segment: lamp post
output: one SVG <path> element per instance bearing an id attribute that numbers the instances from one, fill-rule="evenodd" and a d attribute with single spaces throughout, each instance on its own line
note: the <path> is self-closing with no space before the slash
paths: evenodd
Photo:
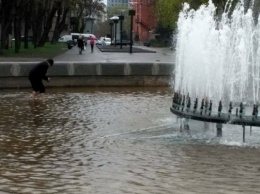
<path id="1" fill-rule="evenodd" d="M 113 26 L 113 22 L 111 20 L 109 24 L 110 26 L 110 37 L 112 42 L 112 38 L 113 28 L 112 30 Z"/>
<path id="2" fill-rule="evenodd" d="M 116 47 L 117 33 L 117 26 L 118 20 L 114 20 L 115 26 L 115 47 Z"/>
<path id="3" fill-rule="evenodd" d="M 129 9 L 129 15 L 131 16 L 130 29 L 130 53 L 132 53 L 133 38 L 132 35 L 133 37 L 133 17 L 135 14 L 135 10 L 131 9 L 130 11 Z"/>
<path id="4" fill-rule="evenodd" d="M 119 15 L 120 25 L 120 49 L 122 49 L 122 34 L 123 36 L 122 31 L 123 24 L 124 16 L 122 15 L 122 11 L 120 17 Z"/>
<path id="5" fill-rule="evenodd" d="M 114 42 L 116 48 L 116 39 L 117 29 L 117 25 L 119 18 L 118 16 L 114 16 L 109 19 L 112 20 L 114 22 L 115 26 L 114 34 L 115 40 L 115 44 Z"/>

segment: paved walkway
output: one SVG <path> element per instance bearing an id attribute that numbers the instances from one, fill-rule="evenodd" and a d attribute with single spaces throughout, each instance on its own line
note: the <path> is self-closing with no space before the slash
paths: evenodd
<path id="1" fill-rule="evenodd" d="M 175 56 L 174 51 L 173 51 L 169 48 L 156 48 L 140 46 L 136 46 L 139 48 L 155 51 L 157 52 L 153 53 L 135 53 L 129 54 L 131 53 L 113 52 L 101 52 L 95 45 L 94 50 L 94 51 L 95 52 L 91 53 L 91 49 L 89 45 L 87 45 L 85 52 L 84 50 L 80 56 L 79 51 L 77 47 L 74 47 L 63 54 L 58 56 L 53 59 L 56 61 L 61 61 L 59 62 L 67 61 L 76 62 L 74 61 L 85 62 L 157 62 L 174 63 Z"/>
<path id="2" fill-rule="evenodd" d="M 134 53 L 130 54 L 129 52 L 102 52 L 95 45 L 93 54 L 91 51 L 90 45 L 88 45 L 85 51 L 84 50 L 80 56 L 79 52 L 78 47 L 75 46 L 71 49 L 69 49 L 65 52 L 55 57 L 54 60 L 56 62 L 126 62 L 130 62 L 151 63 L 149 62 L 156 63 L 160 62 L 167 63 L 174 63 L 175 59 L 175 53 L 169 48 L 157 48 L 141 46 L 133 46 L 139 49 L 143 49 L 150 50 L 156 52 L 144 53 Z M 39 58 L 11 58 L 0 58 L 0 63 L 3 62 L 36 62 L 41 61 L 47 59 Z M 116 46 L 119 47 L 121 46 Z"/>

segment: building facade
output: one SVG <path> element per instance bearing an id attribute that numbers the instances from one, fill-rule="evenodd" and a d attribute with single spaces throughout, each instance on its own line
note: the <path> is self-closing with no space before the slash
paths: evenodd
<path id="1" fill-rule="evenodd" d="M 133 19 L 133 27 L 134 41 L 146 42 L 147 41 L 151 40 L 157 26 L 158 22 L 155 11 L 155 7 L 152 0 L 129 0 L 129 8 L 135 10 L 135 15 Z"/>
<path id="2" fill-rule="evenodd" d="M 107 0 L 107 7 L 112 7 L 120 5 L 128 6 L 129 0 Z"/>

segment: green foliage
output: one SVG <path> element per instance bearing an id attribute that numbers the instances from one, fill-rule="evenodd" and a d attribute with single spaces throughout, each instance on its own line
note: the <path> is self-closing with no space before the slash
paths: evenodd
<path id="1" fill-rule="evenodd" d="M 121 14 L 121 10 L 124 16 L 126 16 L 128 15 L 128 7 L 126 6 L 120 5 L 119 5 L 112 7 L 108 7 L 107 11 L 107 15 L 108 19 L 116 15 L 117 16 Z"/>
<path id="2" fill-rule="evenodd" d="M 185 3 L 185 0 L 157 0 L 156 5 L 157 12 L 159 20 L 161 27 L 166 28 L 164 27 L 169 27 L 173 30 L 176 26 L 176 21 L 178 20 L 178 16 L 183 4 L 184 1 Z"/>
<path id="3" fill-rule="evenodd" d="M 28 35 L 33 36 L 34 47 L 44 46 L 45 42 L 48 38 L 52 40 L 52 42 L 57 42 L 60 35 L 62 31 L 67 30 L 67 14 L 71 11 L 76 17 L 76 21 L 79 21 L 73 27 L 78 30 L 82 32 L 85 26 L 86 21 L 84 18 L 85 16 L 98 15 L 104 11 L 104 4 L 102 0 L 10 0 L 0 0 L 0 25 L 3 28 L 0 28 L 0 36 L 1 34 L 0 43 L 1 43 L 0 48 L 5 50 L 8 46 L 8 35 L 12 34 L 16 40 L 15 45 L 17 53 L 20 49 L 20 37 L 23 36 L 28 37 Z M 53 29 L 53 37 L 48 37 L 49 34 L 51 29 Z M 29 34 L 29 26 L 32 30 L 32 34 Z M 27 47 L 27 44 L 24 46 Z"/>
<path id="4" fill-rule="evenodd" d="M 174 29 L 176 26 L 176 21 L 177 23 L 179 13 L 181 10 L 184 2 L 190 4 L 191 9 L 197 9 L 203 4 L 207 4 L 209 0 L 157 0 L 156 3 L 156 7 L 157 13 L 159 20 L 159 22 L 162 28 L 171 27 L 169 28 Z M 217 7 L 217 14 L 220 15 L 223 13 L 226 4 L 228 0 L 213 0 L 213 2 Z M 233 8 L 234 6 L 239 0 L 233 0 L 232 3 Z"/>
<path id="5" fill-rule="evenodd" d="M 165 35 L 165 37 L 160 37 L 163 39 L 170 36 L 170 29 L 173 31 L 176 27 L 179 14 L 182 8 L 184 2 L 196 4 L 194 0 L 193 1 L 189 0 L 157 0 L 156 2 L 156 6 L 157 14 L 159 19 L 159 23 L 157 29 L 157 33 L 159 33 L 163 35 Z"/>
<path id="6" fill-rule="evenodd" d="M 74 1 L 74 6 L 72 3 L 72 10 L 75 16 L 72 18 L 73 22 L 71 28 L 72 26 L 72 32 L 76 32 L 83 33 L 86 24 L 86 20 L 83 17 L 95 15 L 100 16 L 103 12 L 104 14 L 104 8 L 105 6 L 102 0 L 72 0 L 70 1 Z"/>
<path id="7" fill-rule="evenodd" d="M 165 45 L 167 41 L 172 39 L 172 36 L 174 31 L 177 26 L 177 22 L 179 15 L 184 3 L 188 3 L 189 4 L 191 9 L 197 9 L 203 4 L 207 4 L 209 0 L 156 0 L 155 3 L 157 15 L 159 20 L 158 25 L 156 29 L 156 33 L 161 35 L 156 39 L 156 44 L 161 45 Z M 224 10 L 227 0 L 213 0 L 213 2 L 217 7 L 217 15 L 221 16 Z M 237 1 L 239 0 L 233 0 L 232 6 L 234 6 Z"/>
<path id="8" fill-rule="evenodd" d="M 150 44 L 154 47 L 170 47 L 171 45 L 171 44 L 170 40 L 162 40 L 154 39 L 150 41 Z"/>

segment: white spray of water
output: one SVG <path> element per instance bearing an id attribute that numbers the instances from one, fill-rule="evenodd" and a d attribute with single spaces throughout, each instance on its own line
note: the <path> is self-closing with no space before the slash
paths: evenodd
<path id="1" fill-rule="evenodd" d="M 188 4 L 184 4 L 183 9 L 179 14 L 178 25 L 178 33 L 176 51 L 176 62 L 174 87 L 175 91 L 179 91 L 184 94 L 188 94 L 193 100 L 197 97 L 201 99 L 206 97 L 215 101 L 223 100 L 227 102 L 231 101 L 236 102 L 241 102 L 250 101 L 256 103 L 259 99 L 260 75 L 260 26 L 254 24 L 253 13 L 249 8 L 245 13 L 243 1 L 239 2 L 236 7 L 231 16 L 228 16 L 229 6 L 226 6 L 226 10 L 220 20 L 216 20 L 216 7 L 210 0 L 207 5 L 203 5 L 197 10 L 191 10 Z"/>

